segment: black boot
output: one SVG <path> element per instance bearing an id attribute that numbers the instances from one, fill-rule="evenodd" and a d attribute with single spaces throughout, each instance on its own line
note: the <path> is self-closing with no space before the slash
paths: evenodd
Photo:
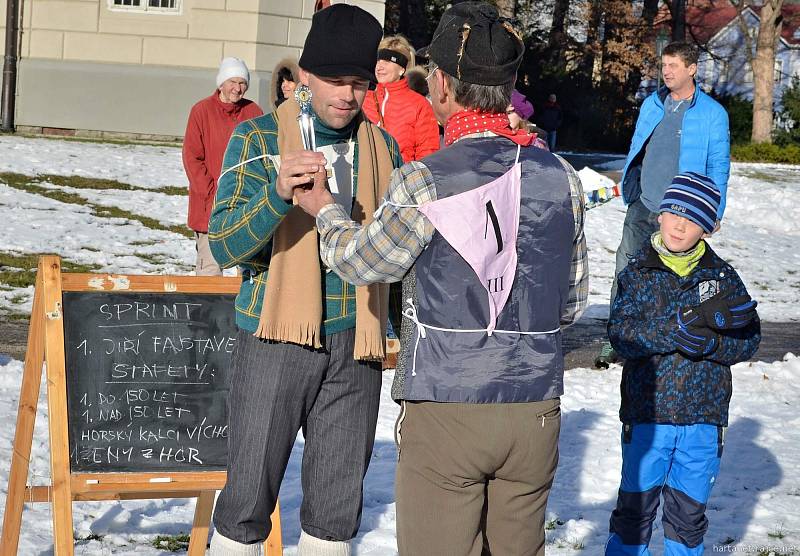
<path id="1" fill-rule="evenodd" d="M 594 368 L 599 369 L 607 369 L 610 365 L 618 360 L 616 352 L 608 341 L 605 341 L 601 346 L 600 352 L 594 361 Z"/>

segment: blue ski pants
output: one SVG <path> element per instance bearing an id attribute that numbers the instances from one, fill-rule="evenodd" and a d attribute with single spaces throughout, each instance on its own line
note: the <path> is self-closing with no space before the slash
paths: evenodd
<path id="1" fill-rule="evenodd" d="M 663 496 L 663 525 L 665 541 L 665 556 L 698 556 L 703 554 L 703 537 L 709 525 L 705 514 L 706 504 L 718 474 L 723 445 L 724 427 L 706 424 L 686 425 L 656 424 L 624 424 L 622 434 L 622 478 L 616 507 L 610 519 L 610 534 L 604 554 L 616 556 L 650 556 L 648 547 L 660 500 Z"/>

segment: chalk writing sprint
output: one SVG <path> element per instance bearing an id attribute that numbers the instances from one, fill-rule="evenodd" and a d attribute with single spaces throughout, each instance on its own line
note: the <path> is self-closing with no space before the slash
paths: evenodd
<path id="1" fill-rule="evenodd" d="M 76 471 L 123 472 L 225 470 L 227 458 L 227 376 L 236 335 L 232 294 L 63 292 L 71 470 Z"/>

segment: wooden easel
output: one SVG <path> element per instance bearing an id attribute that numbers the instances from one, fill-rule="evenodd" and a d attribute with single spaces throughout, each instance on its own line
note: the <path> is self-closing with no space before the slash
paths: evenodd
<path id="1" fill-rule="evenodd" d="M 125 284 L 126 291 L 145 292 L 218 293 L 237 293 L 240 281 L 236 278 L 208 277 L 138 276 L 115 277 L 91 274 L 62 274 L 59 256 L 43 256 L 39 263 L 24 366 L 0 548 L 0 556 L 12 556 L 17 554 L 24 502 L 50 502 L 52 506 L 55 556 L 72 556 L 74 552 L 72 501 L 85 501 L 175 498 L 197 498 L 188 552 L 190 556 L 204 556 L 215 494 L 226 483 L 225 471 L 156 473 L 71 473 L 66 388 L 66 372 L 62 291 L 91 291 L 119 289 L 121 283 Z M 42 368 L 46 362 L 49 437 L 51 469 L 51 485 L 30 487 L 27 483 Z M 277 505 L 271 518 L 273 526 L 270 536 L 263 544 L 266 556 L 283 555 L 279 509 Z"/>

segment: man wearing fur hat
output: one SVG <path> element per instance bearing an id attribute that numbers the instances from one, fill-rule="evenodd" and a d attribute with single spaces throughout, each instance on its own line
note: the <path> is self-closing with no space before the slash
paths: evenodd
<path id="1" fill-rule="evenodd" d="M 506 114 L 524 48 L 518 33 L 486 2 L 455 3 L 442 17 L 430 47 L 430 94 L 436 118 L 445 126 L 445 148 L 417 162 L 409 162 L 393 174 L 387 194 L 372 223 L 356 224 L 324 186 L 324 174 L 317 173 L 313 189 L 298 191 L 298 202 L 316 219 L 323 262 L 346 281 L 365 284 L 403 280 L 404 313 L 400 354 L 392 395 L 402 406 L 396 429 L 399 454 L 396 483 L 398 549 L 402 555 L 544 554 L 544 521 L 546 504 L 556 467 L 564 364 L 560 328 L 573 322 L 585 308 L 588 292 L 587 256 L 583 229 L 583 194 L 577 173 L 562 159 L 534 145 L 536 135 L 511 128 Z"/>
<path id="2" fill-rule="evenodd" d="M 262 111 L 256 103 L 244 98 L 249 82 L 249 72 L 244 61 L 230 57 L 222 60 L 216 79 L 217 89 L 208 97 L 196 103 L 191 109 L 184 138 L 183 149 L 183 165 L 189 181 L 188 227 L 196 233 L 196 275 L 221 275 L 222 271 L 210 252 L 208 240 L 208 225 L 226 146 L 235 126 L 242 121 L 261 115 Z"/>
<path id="3" fill-rule="evenodd" d="M 260 542 L 267 538 L 279 489 L 298 430 L 302 429 L 305 440 L 302 471 L 303 499 L 300 509 L 301 534 L 298 551 L 302 556 L 347 555 L 360 523 L 363 479 L 371 457 L 381 388 L 381 361 L 384 357 L 388 306 L 388 285 L 355 287 L 326 269 L 320 260 L 314 220 L 292 204 L 295 191 L 312 185 L 314 173 L 319 170 L 348 217 L 368 224 L 387 187 L 392 170 L 403 162 L 394 139 L 362 117 L 361 107 L 374 73 L 382 30 L 378 21 L 362 8 L 339 3 L 315 13 L 299 63 L 298 84 L 309 88 L 317 151 L 305 150 L 298 120 L 306 91 L 282 103 L 274 112 L 240 124 L 233 132 L 226 154 L 210 225 L 211 251 L 223 267 L 238 265 L 244 274 L 235 308 L 239 331 L 230 376 L 228 482 L 218 498 L 211 555 L 260 555 Z"/>

